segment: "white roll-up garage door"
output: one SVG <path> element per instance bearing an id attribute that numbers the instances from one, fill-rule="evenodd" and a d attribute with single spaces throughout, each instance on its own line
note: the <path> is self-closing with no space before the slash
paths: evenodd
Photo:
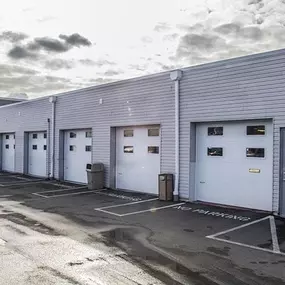
<path id="1" fill-rule="evenodd" d="M 121 189 L 131 190 L 154 194 L 158 194 L 158 175 L 160 172 L 160 131 L 159 127 L 129 127 L 125 128 L 118 128 L 116 136 L 116 178 L 116 188 Z"/>
<path id="2" fill-rule="evenodd" d="M 197 125 L 197 146 L 196 179 L 196 194 L 197 200 L 241 207 L 272 211 L 272 198 L 273 194 L 272 190 L 273 146 L 273 136 L 272 123 L 267 121 L 223 123 L 205 123 Z"/>
<path id="3" fill-rule="evenodd" d="M 29 137 L 28 168 L 28 173 L 35 176 L 46 177 L 47 175 L 47 133 L 45 132 L 31 132 L 33 133 L 29 133 Z"/>
<path id="4" fill-rule="evenodd" d="M 65 131 L 64 140 L 64 180 L 82 183 L 87 183 L 86 165 L 91 163 L 92 157 L 92 131 L 89 129 L 85 130 L 73 130 Z"/>
<path id="5" fill-rule="evenodd" d="M 2 170 L 5 171 L 14 172 L 15 170 L 15 134 L 13 133 L 9 133 L 5 134 L 2 134 Z"/>

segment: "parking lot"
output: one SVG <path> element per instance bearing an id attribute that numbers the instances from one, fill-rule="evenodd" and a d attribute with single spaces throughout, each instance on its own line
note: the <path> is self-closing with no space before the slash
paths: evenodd
<path id="1" fill-rule="evenodd" d="M 167 274 L 160 267 L 175 272 L 183 277 L 189 284 L 285 284 L 285 221 L 267 213 L 213 206 L 200 203 L 158 201 L 156 196 L 130 192 L 106 189 L 96 190 L 88 190 L 87 186 L 35 178 L 16 174 L 0 173 L 0 201 L 7 204 L 14 202 L 29 208 L 60 215 L 79 226 L 84 226 L 90 229 L 90 240 L 117 247 L 125 251 L 134 262 L 167 284 L 185 284 L 173 282 L 171 274 Z M 15 218 L 16 212 L 1 213 L 1 218 L 20 223 L 20 217 Z"/>

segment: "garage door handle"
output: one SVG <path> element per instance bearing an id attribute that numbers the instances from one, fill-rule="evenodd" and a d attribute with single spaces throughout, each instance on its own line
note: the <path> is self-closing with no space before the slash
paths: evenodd
<path id="1" fill-rule="evenodd" d="M 205 181 L 200 181 L 200 184 L 205 184 Z"/>
<path id="2" fill-rule="evenodd" d="M 118 173 L 118 175 L 122 175 L 122 173 Z"/>

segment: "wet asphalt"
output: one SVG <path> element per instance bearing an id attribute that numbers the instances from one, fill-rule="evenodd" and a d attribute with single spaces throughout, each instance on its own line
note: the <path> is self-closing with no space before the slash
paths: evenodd
<path id="1" fill-rule="evenodd" d="M 41 180 L 20 175 L 1 173 L 0 178 L 0 198 L 13 201 L 17 201 L 28 207 L 51 213 L 62 215 L 72 223 L 83 225 L 92 229 L 96 228 L 99 234 L 90 234 L 90 242 L 101 242 L 109 246 L 120 248 L 126 252 L 125 258 L 141 267 L 150 274 L 167 284 L 182 284 L 172 278 L 171 274 L 166 272 L 175 272 L 182 276 L 190 284 L 231 284 L 235 285 L 250 284 L 280 285 L 285 284 L 285 221 L 280 218 L 275 218 L 275 223 L 278 243 L 280 254 L 274 252 L 273 241 L 268 213 L 257 212 L 241 209 L 224 208 L 207 204 L 157 201 L 155 196 L 143 194 L 106 189 L 101 191 L 91 191 L 79 185 L 55 181 Z M 35 221 L 31 221 L 16 213 L 6 213 L 0 217 L 45 233 L 57 234 L 53 229 L 42 224 L 35 227 Z M 211 239 L 213 235 L 221 240 Z M 253 224 L 249 223 L 260 220 L 262 221 Z M 238 229 L 229 232 L 233 227 Z"/>

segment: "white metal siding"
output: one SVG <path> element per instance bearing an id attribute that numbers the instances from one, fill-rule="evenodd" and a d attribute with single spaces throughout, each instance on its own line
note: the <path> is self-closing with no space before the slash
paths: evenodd
<path id="1" fill-rule="evenodd" d="M 189 142 L 190 130 L 190 122 L 218 121 L 273 118 L 274 137 L 273 154 L 273 210 L 278 211 L 279 187 L 279 155 L 280 127 L 285 127 L 285 115 L 284 111 L 285 103 L 285 50 L 272 52 L 235 59 L 194 67 L 184 70 L 183 77 L 181 81 L 181 114 L 180 112 L 181 124 L 180 132 L 181 138 L 181 162 L 180 193 L 183 198 L 189 198 L 189 185 L 193 185 L 190 181 L 194 179 L 194 172 L 189 173 L 189 162 L 190 146 Z M 190 190 L 193 192 L 193 186 Z"/>
<path id="2" fill-rule="evenodd" d="M 50 116 L 51 112 L 51 103 L 49 103 L 48 98 L 41 98 L 43 99 L 22 103 L 14 104 L 6 106 L 0 108 L 0 133 L 15 132 L 15 172 L 23 173 L 24 163 L 24 132 L 33 131 L 42 131 L 47 130 L 48 125 L 47 120 Z"/>
<path id="3" fill-rule="evenodd" d="M 175 158 L 174 155 L 174 84 L 169 78 L 169 74 L 165 73 L 151 77 L 123 81 L 108 85 L 97 86 L 83 90 L 74 91 L 58 97 L 56 109 L 56 127 L 55 174 L 58 175 L 59 145 L 59 130 L 71 129 L 92 128 L 93 143 L 92 162 L 103 162 L 106 169 L 105 178 L 107 187 L 109 186 L 110 164 L 110 130 L 112 126 L 128 126 L 157 124 L 161 125 L 161 172 L 167 172 L 174 173 Z M 102 97 L 103 103 L 98 103 Z"/>

